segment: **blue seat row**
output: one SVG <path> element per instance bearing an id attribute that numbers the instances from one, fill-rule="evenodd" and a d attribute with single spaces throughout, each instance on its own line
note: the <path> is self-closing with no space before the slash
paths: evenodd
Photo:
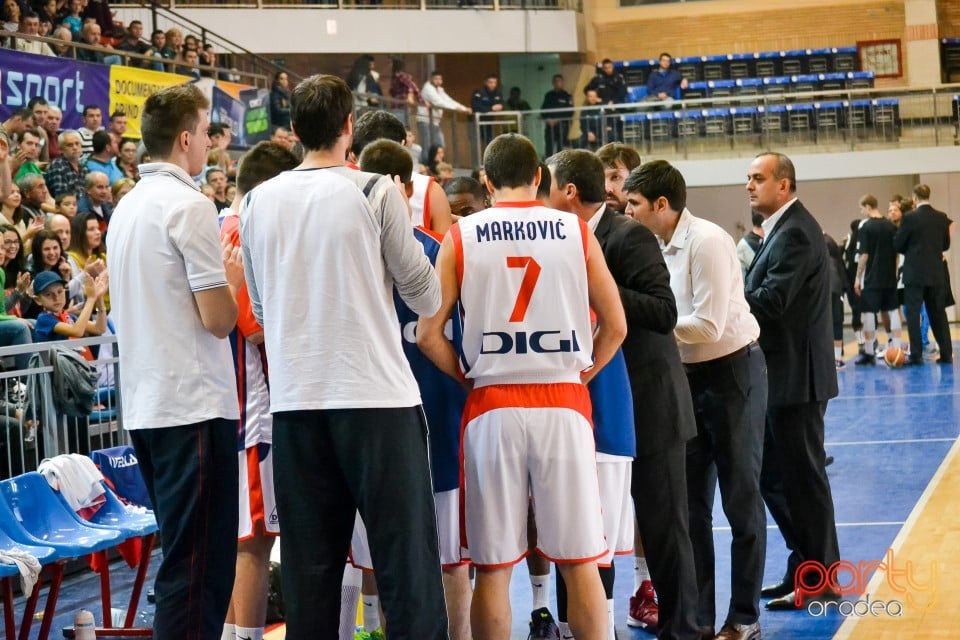
<path id="1" fill-rule="evenodd" d="M 825 90 L 856 89 L 872 88 L 874 83 L 874 72 L 853 71 L 844 73 L 804 74 L 789 76 L 774 76 L 770 77 L 716 80 L 690 82 L 683 96 L 689 98 L 701 98 L 724 97 L 734 95 L 755 95 L 765 93 L 777 93 Z"/>

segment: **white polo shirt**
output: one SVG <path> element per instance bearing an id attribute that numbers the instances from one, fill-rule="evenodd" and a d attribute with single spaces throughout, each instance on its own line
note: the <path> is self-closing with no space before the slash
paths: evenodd
<path id="1" fill-rule="evenodd" d="M 153 163 L 140 166 L 141 181 L 124 197 L 111 218 L 107 241 L 112 315 L 117 323 L 124 424 L 128 430 L 188 425 L 216 418 L 239 419 L 235 372 L 228 339 L 218 339 L 204 328 L 193 293 L 226 285 L 216 210 L 212 202 L 202 195 L 185 171 L 169 163 Z"/>
<path id="2" fill-rule="evenodd" d="M 678 318 L 674 333 L 677 339 L 682 361 L 686 364 L 704 362 L 728 355 L 747 345 L 759 337 L 759 326 L 745 299 L 743 277 L 734 242 L 731 236 L 715 223 L 694 216 L 685 208 L 669 243 L 662 246 L 665 262 L 670 273 L 671 287 L 676 299 Z"/>

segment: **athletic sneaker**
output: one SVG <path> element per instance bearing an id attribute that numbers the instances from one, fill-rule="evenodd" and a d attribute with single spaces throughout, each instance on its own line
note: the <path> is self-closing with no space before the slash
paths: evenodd
<path id="1" fill-rule="evenodd" d="M 659 612 L 655 589 L 651 581 L 647 580 L 642 582 L 635 595 L 630 597 L 630 606 L 627 621 L 628 626 L 644 629 L 651 633 L 657 634 L 659 626 Z"/>
<path id="2" fill-rule="evenodd" d="M 923 357 L 927 359 L 936 359 L 939 354 L 939 348 L 934 344 L 930 343 L 925 347 L 923 349 Z"/>
<path id="3" fill-rule="evenodd" d="M 528 640 L 555 640 L 559 638 L 559 629 L 548 608 L 545 607 L 535 610 L 531 613 L 530 632 L 528 636 Z"/>
<path id="4" fill-rule="evenodd" d="M 845 367 L 845 363 L 842 359 L 838 359 L 835 361 L 836 367 L 836 369 L 839 370 L 843 369 Z"/>
<path id="5" fill-rule="evenodd" d="M 869 355 L 865 353 L 860 355 L 854 360 L 854 364 L 858 366 L 866 365 L 873 366 L 877 363 L 874 355 Z"/>

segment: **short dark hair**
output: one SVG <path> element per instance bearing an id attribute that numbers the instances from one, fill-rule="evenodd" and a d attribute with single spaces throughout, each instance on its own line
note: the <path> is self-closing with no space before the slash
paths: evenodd
<path id="1" fill-rule="evenodd" d="M 385 139 L 402 144 L 406 139 L 406 129 L 398 117 L 387 111 L 368 111 L 358 118 L 354 127 L 351 150 L 358 158 L 366 146 L 379 139 Z"/>
<path id="2" fill-rule="evenodd" d="M 796 189 L 796 175 L 795 168 L 789 157 L 782 153 L 770 151 L 766 151 L 757 155 L 756 158 L 767 156 L 771 156 L 775 158 L 776 162 L 773 171 L 773 177 L 777 180 L 788 179 L 790 191 L 795 193 Z"/>
<path id="3" fill-rule="evenodd" d="M 597 150 L 596 154 L 604 168 L 616 168 L 617 163 L 622 164 L 629 172 L 641 165 L 641 157 L 634 147 L 618 142 L 611 142 L 603 146 Z"/>
<path id="4" fill-rule="evenodd" d="M 204 176 L 204 182 L 209 183 L 209 178 L 211 174 L 218 173 L 223 174 L 226 178 L 226 171 L 222 168 L 217 166 L 207 170 Z"/>
<path id="5" fill-rule="evenodd" d="M 529 139 L 519 134 L 513 133 L 498 135 L 487 147 L 483 155 L 483 165 L 487 178 L 495 189 L 520 187 L 532 185 L 535 179 L 540 163 L 536 149 Z"/>
<path id="6" fill-rule="evenodd" d="M 751 221 L 753 227 L 760 227 L 765 219 L 762 214 L 756 211 L 751 211 Z"/>
<path id="7" fill-rule="evenodd" d="M 22 120 L 34 119 L 33 113 L 31 108 L 23 107 L 16 110 L 12 113 L 11 118 L 15 118 L 18 117 Z"/>
<path id="8" fill-rule="evenodd" d="M 876 197 L 870 194 L 868 194 L 861 197 L 859 201 L 859 206 L 866 206 L 874 209 L 877 208 L 878 204 Z"/>
<path id="9" fill-rule="evenodd" d="M 669 163 L 663 160 L 655 160 L 644 164 L 633 170 L 624 183 L 622 190 L 626 193 L 634 192 L 639 193 L 647 200 L 652 202 L 661 197 L 665 197 L 673 211 L 682 212 L 686 205 L 686 186 L 685 181 L 681 173 Z"/>
<path id="10" fill-rule="evenodd" d="M 443 187 L 445 194 L 449 197 L 462 194 L 470 194 L 482 201 L 486 198 L 487 194 L 485 188 L 474 178 L 466 176 L 453 178 Z"/>
<path id="11" fill-rule="evenodd" d="M 138 25 L 142 26 L 142 21 L 135 19 L 130 21 L 128 25 L 128 29 L 134 25 Z"/>
<path id="12" fill-rule="evenodd" d="M 608 58 L 604 58 L 601 62 L 601 65 L 609 64 L 613 64 L 612 60 Z"/>
<path id="13" fill-rule="evenodd" d="M 85 105 L 83 109 L 82 116 L 85 117 L 87 116 L 89 112 L 94 110 L 101 111 L 101 107 L 97 105 Z"/>
<path id="14" fill-rule="evenodd" d="M 605 199 L 605 179 L 603 165 L 596 155 L 586 150 L 564 150 L 547 159 L 547 163 L 551 168 L 551 177 L 559 189 L 569 184 L 573 184 L 577 189 L 580 201 L 586 204 L 602 203 Z"/>
<path id="15" fill-rule="evenodd" d="M 210 103 L 198 87 L 190 83 L 166 87 L 148 97 L 144 105 L 141 117 L 141 132 L 143 144 L 153 160 L 166 159 L 172 151 L 177 137 L 184 131 L 194 131 L 200 118 L 199 112 L 209 109 Z"/>
<path id="16" fill-rule="evenodd" d="M 931 190 L 929 186 L 925 184 L 918 184 L 913 188 L 913 193 L 916 198 L 920 200 L 928 200 L 931 194 Z"/>
<path id="17" fill-rule="evenodd" d="M 371 143 L 364 148 L 358 162 L 362 171 L 398 177 L 405 184 L 410 183 L 413 169 L 413 159 L 409 152 L 397 142 L 386 139 L 380 139 Z"/>
<path id="18" fill-rule="evenodd" d="M 92 137 L 92 145 L 93 153 L 96 154 L 102 153 L 112 141 L 112 139 L 109 133 L 105 131 L 96 131 Z"/>
<path id="19" fill-rule="evenodd" d="M 218 122 L 209 124 L 207 134 L 211 137 L 217 135 L 223 135 L 231 128 L 225 123 Z"/>
<path id="20" fill-rule="evenodd" d="M 123 111 L 118 109 L 114 111 L 114 112 L 110 114 L 110 119 L 111 121 L 116 118 L 119 117 L 126 117 L 126 115 Z"/>
<path id="21" fill-rule="evenodd" d="M 552 184 L 552 178 L 549 168 L 546 163 L 542 162 L 540 164 L 541 176 L 541 180 L 538 186 L 536 195 L 538 200 L 549 200 L 549 196 Z"/>
<path id="22" fill-rule="evenodd" d="M 157 28 L 156 30 L 155 28 L 151 35 L 151 38 L 157 36 L 158 34 L 160 35 L 164 35 L 165 37 L 165 31 L 162 29 Z"/>
<path id="23" fill-rule="evenodd" d="M 353 96 L 349 87 L 344 80 L 336 76 L 318 74 L 305 79 L 296 86 L 291 99 L 291 123 L 305 149 L 310 150 L 331 149 L 340 137 L 353 110 Z"/>
<path id="24" fill-rule="evenodd" d="M 241 160 L 237 173 L 236 180 L 237 189 L 242 193 L 248 193 L 261 183 L 274 177 L 285 171 L 294 169 L 299 163 L 297 155 L 285 147 L 268 141 L 261 141 L 246 153 Z"/>
<path id="25" fill-rule="evenodd" d="M 38 104 L 46 106 L 50 106 L 46 99 L 41 96 L 36 96 L 31 98 L 27 104 L 27 108 L 31 110 Z"/>
<path id="26" fill-rule="evenodd" d="M 552 80 L 556 80 L 558 78 L 563 79 L 563 75 L 558 73 L 553 75 Z"/>
<path id="27" fill-rule="evenodd" d="M 442 72 L 438 70 L 434 70 L 430 73 L 429 77 L 432 79 L 434 77 L 438 76 L 442 76 Z"/>
<path id="28" fill-rule="evenodd" d="M 665 56 L 671 59 L 672 61 L 672 55 L 667 52 L 663 52 L 659 54 L 658 59 L 658 60 L 663 57 Z"/>
<path id="29" fill-rule="evenodd" d="M 489 73 L 484 77 L 484 81 L 491 79 L 495 79 L 499 80 L 499 77 L 497 73 Z"/>

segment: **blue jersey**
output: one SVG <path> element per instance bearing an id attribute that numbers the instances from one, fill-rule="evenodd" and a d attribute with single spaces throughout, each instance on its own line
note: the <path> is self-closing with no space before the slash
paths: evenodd
<path id="1" fill-rule="evenodd" d="M 636 441 L 631 387 L 622 350 L 618 350 L 614 357 L 591 381 L 588 386 L 593 410 L 593 419 L 597 453 L 634 457 L 636 453 Z"/>
<path id="2" fill-rule="evenodd" d="M 403 339 L 402 346 L 420 390 L 424 412 L 428 423 L 433 484 L 436 493 L 459 488 L 459 438 L 462 415 L 467 393 L 460 384 L 439 370 L 416 346 L 415 331 L 418 315 L 410 310 L 395 291 L 394 297 Z M 414 235 L 423 246 L 424 252 L 434 265 L 441 244 L 433 236 L 419 228 L 414 228 Z M 461 350 L 462 336 L 462 326 L 459 313 L 455 311 L 445 331 L 458 354 Z"/>

